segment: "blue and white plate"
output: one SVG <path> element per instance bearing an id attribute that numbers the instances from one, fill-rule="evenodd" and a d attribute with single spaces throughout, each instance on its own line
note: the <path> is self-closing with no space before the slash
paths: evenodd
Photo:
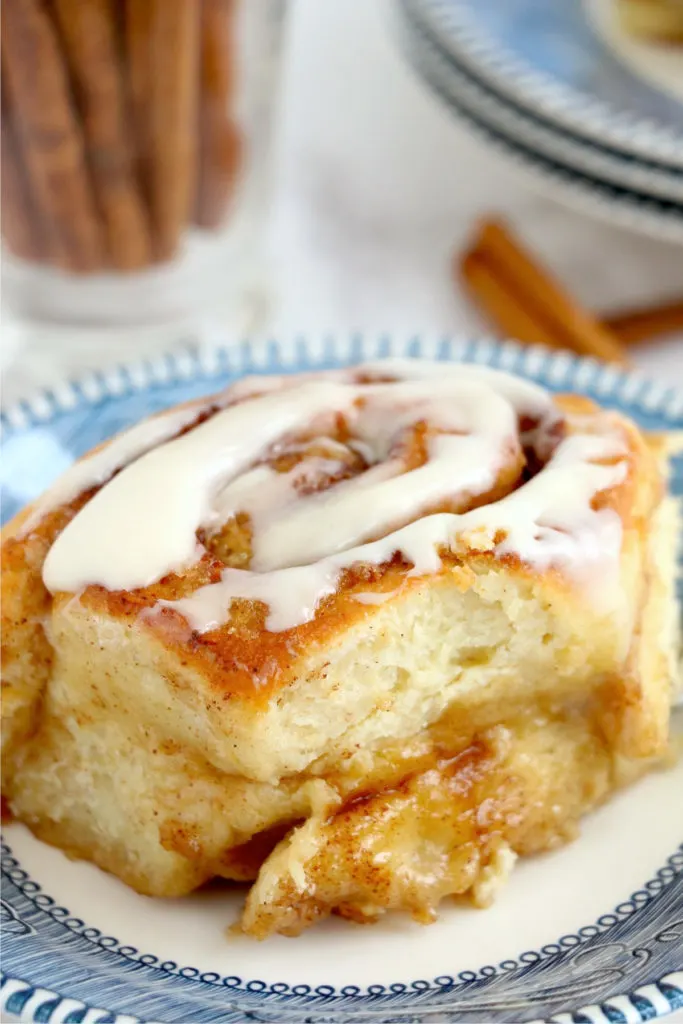
<path id="1" fill-rule="evenodd" d="M 92 865 L 75 862 L 33 838 L 21 825 L 5 828 L 2 867 L 2 943 L 1 1018 L 57 1024 L 202 1024 L 260 1021 L 281 1024 L 420 1024 L 542 1021 L 560 1024 L 635 1024 L 683 1007 L 683 772 L 682 764 L 642 780 L 584 821 L 581 838 L 566 848 L 520 863 L 495 906 L 485 911 L 444 903 L 438 922 L 426 928 L 396 916 L 369 928 L 334 919 L 294 940 L 279 937 L 260 943 L 226 933 L 242 898 L 227 886 L 209 888 L 182 900 L 155 900 L 139 896 Z M 8 518 L 77 456 L 150 412 L 221 387 L 244 372 L 284 372 L 335 366 L 390 354 L 473 361 L 514 371 L 556 390 L 575 389 L 628 413 L 648 429 L 683 429 L 683 395 L 675 389 L 567 355 L 483 341 L 367 339 L 358 337 L 254 346 L 169 357 L 59 387 L 7 412 L 5 418 L 2 469 L 3 514 Z M 683 495 L 683 465 L 677 466 L 675 489 Z"/>
<path id="2" fill-rule="evenodd" d="M 508 101 L 470 71 L 411 10 L 411 0 L 404 0 L 399 9 L 402 13 L 402 33 L 404 45 L 413 63 L 440 94 L 446 94 L 452 102 L 517 143 L 521 143 L 544 158 L 563 164 L 569 169 L 615 186 L 632 190 L 657 199 L 683 204 L 683 168 L 665 167 L 655 162 L 642 160 L 566 131 L 549 121 Z"/>
<path id="3" fill-rule="evenodd" d="M 640 59 L 647 48 L 622 38 L 615 24 L 611 0 L 476 0 L 402 0 L 403 7 L 410 10 L 460 63 L 508 103 L 517 105 L 520 111 L 536 115 L 555 127 L 649 163 L 658 162 L 667 167 L 683 168 L 683 57 L 668 54 L 661 48 L 648 59 Z M 669 67 L 668 78 L 662 72 Z"/>
<path id="4" fill-rule="evenodd" d="M 455 117 L 483 141 L 509 160 L 511 168 L 517 168 L 530 182 L 560 201 L 576 207 L 589 215 L 662 240 L 683 243 L 683 201 L 664 199 L 650 192 L 624 186 L 561 160 L 562 144 L 557 145 L 554 155 L 545 155 L 536 136 L 543 130 L 527 119 L 534 134 L 533 139 L 517 129 L 517 112 L 497 98 L 452 60 L 445 58 L 443 52 L 424 31 L 418 31 L 412 17 L 402 16 L 398 22 L 400 39 L 405 55 L 418 74 Z M 658 178 L 659 170 L 640 164 L 638 170 L 649 177 L 652 170 Z M 611 154 L 596 147 L 596 160 L 609 159 Z M 548 154 L 554 151 L 548 143 Z"/>

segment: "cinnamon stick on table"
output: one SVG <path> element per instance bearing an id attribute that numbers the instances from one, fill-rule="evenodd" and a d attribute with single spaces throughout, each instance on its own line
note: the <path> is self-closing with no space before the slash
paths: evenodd
<path id="1" fill-rule="evenodd" d="M 179 244 L 182 230 L 191 218 L 194 199 L 197 161 L 197 108 L 199 57 L 199 6 L 196 0 L 146 0 L 150 6 L 149 82 L 150 94 L 150 178 L 152 217 L 157 255 L 163 259 L 171 258 Z"/>
<path id="2" fill-rule="evenodd" d="M 624 351 L 618 339 L 589 312 L 581 307 L 549 273 L 544 270 L 501 221 L 487 220 L 482 223 L 472 246 L 461 262 L 459 267 L 466 284 L 470 284 L 468 277 L 468 263 L 474 255 L 487 266 L 490 276 L 494 276 L 518 306 L 527 311 L 539 329 L 548 336 L 544 344 L 571 349 L 580 353 L 623 365 L 629 364 Z"/>
<path id="3" fill-rule="evenodd" d="M 60 33 L 80 111 L 97 203 L 102 216 L 109 258 L 113 267 L 119 270 L 133 270 L 149 264 L 152 250 L 149 221 L 135 173 L 132 144 L 126 110 L 124 85 L 117 47 L 115 16 L 111 0 L 51 0 Z"/>
<path id="4" fill-rule="evenodd" d="M 522 302 L 508 290 L 504 281 L 492 271 L 486 259 L 479 252 L 471 251 L 464 256 L 461 263 L 461 272 L 469 290 L 503 334 L 512 338 L 518 338 L 529 344 L 538 344 L 553 348 L 561 347 L 553 336 Z"/>
<path id="5" fill-rule="evenodd" d="M 200 49 L 200 86 L 198 110 L 199 162 L 194 212 L 195 224 L 208 229 L 216 227 L 224 217 L 239 171 L 242 155 L 242 137 L 237 125 L 231 116 L 231 103 L 236 80 L 235 0 L 201 0 Z"/>
<path id="6" fill-rule="evenodd" d="M 642 308 L 628 310 L 619 314 L 613 314 L 603 317 L 603 323 L 627 345 L 652 340 L 663 335 L 683 330 L 683 299 Z"/>
<path id="7" fill-rule="evenodd" d="M 83 135 L 70 96 L 68 79 L 54 25 L 42 0 L 11 0 L 1 4 L 2 62 L 15 107 L 17 130 L 25 157 L 26 169 L 37 209 L 54 236 L 56 260 L 64 266 L 77 271 L 94 271 L 105 263 L 105 249 L 86 161 Z"/>
<path id="8" fill-rule="evenodd" d="M 39 261 L 47 257 L 47 241 L 38 219 L 38 215 L 29 190 L 20 144 L 13 121 L 9 91 L 3 72 L 1 87 L 2 104 L 0 126 L 0 190 L 2 213 L 2 233 L 10 251 L 17 256 L 28 260 Z"/>

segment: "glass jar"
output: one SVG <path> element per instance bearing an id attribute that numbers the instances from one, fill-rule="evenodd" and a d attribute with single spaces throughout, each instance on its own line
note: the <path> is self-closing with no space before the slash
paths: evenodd
<path id="1" fill-rule="evenodd" d="M 271 143 L 282 41 L 285 0 L 46 0 L 10 0 L 2 5 L 2 222 L 4 307 L 15 322 L 83 328 L 140 328 L 140 338 L 152 327 L 169 336 L 250 330 L 263 306 L 267 284 L 264 249 L 270 187 Z"/>

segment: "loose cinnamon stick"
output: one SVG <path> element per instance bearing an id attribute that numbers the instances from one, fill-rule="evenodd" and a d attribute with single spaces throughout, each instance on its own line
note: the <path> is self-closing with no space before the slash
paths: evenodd
<path id="1" fill-rule="evenodd" d="M 619 340 L 593 316 L 576 302 L 549 273 L 542 269 L 502 222 L 488 219 L 481 226 L 471 251 L 479 254 L 487 260 L 492 270 L 506 285 L 508 291 L 518 297 L 519 301 L 554 339 L 557 345 L 621 365 L 627 365 L 628 361 Z"/>
<path id="2" fill-rule="evenodd" d="M 632 344 L 653 340 L 661 336 L 683 330 L 683 300 L 634 309 L 604 317 L 603 322 L 623 343 Z"/>
<path id="3" fill-rule="evenodd" d="M 476 246 L 456 262 L 455 269 L 459 273 L 465 288 L 491 321 L 502 334 L 533 344 L 540 344 L 552 348 L 566 347 L 566 339 L 559 339 L 541 316 L 527 294 L 519 294 L 510 284 L 509 276 L 501 275 L 499 264 L 492 261 L 488 252 Z M 683 300 L 629 310 L 603 317 L 601 322 L 622 344 L 629 345 L 649 341 L 661 336 L 683 330 Z"/>
<path id="4" fill-rule="evenodd" d="M 486 259 L 478 252 L 469 252 L 463 259 L 461 265 L 461 276 L 466 287 L 472 296 L 485 311 L 498 329 L 506 336 L 520 339 L 529 344 L 538 344 L 553 348 L 560 348 L 556 339 L 507 288 L 504 282 L 491 269 Z"/>
<path id="5" fill-rule="evenodd" d="M 126 122 L 126 110 L 122 74 L 119 62 L 113 9 L 110 0 L 52 0 L 81 115 L 97 203 L 102 215 L 109 258 L 114 269 L 132 270 L 149 264 L 152 252 L 149 222 L 135 175 L 129 126 Z"/>
<path id="6" fill-rule="evenodd" d="M 197 159 L 196 128 L 199 58 L 199 6 L 195 0 L 146 0 L 150 5 L 150 84 L 151 190 L 152 215 L 157 253 L 162 260 L 171 257 L 178 247 L 182 230 L 191 217 L 194 198 Z"/>
<path id="7" fill-rule="evenodd" d="M 9 92 L 3 72 L 1 87 L 2 104 L 0 126 L 0 199 L 2 210 L 2 234 L 10 251 L 19 257 L 29 260 L 40 261 L 47 256 L 47 245 L 29 189 L 19 141 L 14 123 Z"/>
<path id="8" fill-rule="evenodd" d="M 94 271 L 105 263 L 105 251 L 86 162 L 83 135 L 71 101 L 68 78 L 54 27 L 42 0 L 12 0 L 1 5 L 2 61 L 15 104 L 17 128 L 25 156 L 26 168 L 37 207 L 54 235 L 57 260 L 68 268 L 79 271 Z"/>
<path id="9" fill-rule="evenodd" d="M 239 170 L 242 152 L 242 139 L 240 131 L 231 117 L 230 103 L 235 84 L 235 0 L 201 0 L 200 51 L 201 68 L 198 119 L 199 141 L 199 162 L 194 214 L 195 224 L 208 229 L 215 228 L 224 217 Z"/>

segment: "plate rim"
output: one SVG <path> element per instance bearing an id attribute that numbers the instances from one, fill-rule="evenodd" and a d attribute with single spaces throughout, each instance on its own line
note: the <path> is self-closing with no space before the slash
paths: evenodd
<path id="1" fill-rule="evenodd" d="M 635 371 L 624 370 L 569 353 L 490 338 L 461 335 L 407 336 L 404 340 L 388 334 L 366 338 L 362 334 L 299 336 L 279 342 L 271 339 L 221 346 L 181 348 L 150 360 L 137 359 L 106 370 L 79 375 L 49 389 L 37 389 L 33 396 L 15 403 L 1 415 L 5 436 L 46 425 L 61 414 L 107 399 L 119 399 L 137 391 L 142 393 L 155 385 L 168 385 L 253 372 L 296 371 L 302 361 L 309 365 L 343 364 L 390 355 L 479 363 L 518 373 L 556 388 L 565 385 L 586 391 L 599 399 L 620 401 L 641 412 L 659 415 L 674 426 L 683 424 L 683 389 L 648 377 Z M 5 1010 L 17 994 L 26 996 L 21 1006 L 31 1003 L 29 1020 L 61 1021 L 67 1006 L 70 1013 L 79 1005 L 91 1014 L 104 1014 L 116 1024 L 134 1024 L 142 1019 L 109 1011 L 4 971 L 0 973 L 0 1008 Z M 605 1004 L 590 1004 L 561 1015 L 563 1022 L 585 1019 L 590 1013 L 617 999 L 650 999 L 650 1007 L 642 1013 L 635 1002 L 629 1021 L 652 1019 L 669 1013 L 683 1005 L 683 970 L 677 970 L 623 995 L 610 997 Z M 673 881 L 683 869 L 683 843 L 657 871 L 655 878 L 667 867 L 674 867 Z M 412 1012 L 416 1020 L 421 1010 L 417 1004 Z M 655 993 L 668 1005 L 657 1004 Z M 432 991 L 439 991 L 436 978 Z M 671 1005 L 671 991 L 677 1003 Z M 359 1021 L 364 1010 L 358 1007 Z"/>
<path id="2" fill-rule="evenodd" d="M 446 332 L 397 332 L 329 331 L 290 334 L 278 340 L 268 335 L 231 341 L 202 344 L 189 343 L 169 348 L 163 353 L 112 362 L 103 368 L 66 375 L 51 386 L 38 386 L 0 411 L 0 439 L 26 427 L 44 425 L 59 414 L 73 411 L 79 405 L 95 405 L 104 398 L 117 398 L 153 387 L 226 376 L 237 378 L 252 373 L 285 372 L 295 359 L 324 366 L 328 363 L 353 365 L 361 361 L 391 357 L 417 358 L 488 365 L 537 380 L 549 380 L 553 386 L 571 382 L 579 388 L 591 384 L 600 397 L 618 399 L 638 406 L 646 413 L 655 410 L 674 423 L 683 415 L 683 386 L 670 383 L 633 368 L 624 368 L 587 356 L 487 334 L 453 330 Z"/>
<path id="3" fill-rule="evenodd" d="M 443 39 L 443 44 L 467 65 L 475 76 L 485 77 L 498 93 L 514 92 L 516 102 L 528 109 L 537 109 L 576 133 L 604 142 L 608 139 L 616 149 L 668 167 L 683 168 L 683 135 L 666 125 L 616 108 L 573 87 L 559 82 L 550 74 L 537 69 L 477 29 L 466 0 L 399 0 L 403 7 L 412 9 L 417 17 L 429 24 L 431 32 Z"/>
<path id="4" fill-rule="evenodd" d="M 471 983 L 502 975 L 509 970 L 546 961 L 566 949 L 577 949 L 588 939 L 609 935 L 610 930 L 650 904 L 670 885 L 683 875 L 683 842 L 667 857 L 665 862 L 634 892 L 591 924 L 581 926 L 578 932 L 559 935 L 558 941 L 533 950 L 526 950 L 498 964 L 461 972 L 457 977 L 441 975 L 433 979 L 387 985 L 373 984 L 366 987 L 321 985 L 314 987 L 299 983 L 276 983 L 270 985 L 257 979 L 244 979 L 230 975 L 222 976 L 214 972 L 203 972 L 198 968 L 166 961 L 152 953 L 140 951 L 76 918 L 23 869 L 15 858 L 13 849 L 2 836 L 0 843 L 3 891 L 0 903 L 4 925 L 13 921 L 24 924 L 13 904 L 5 899 L 5 887 L 9 883 L 19 890 L 20 896 L 73 932 L 86 938 L 96 946 L 146 968 L 224 989 L 236 997 L 253 995 L 268 996 L 316 996 L 328 999 L 355 997 L 366 999 L 380 995 L 402 994 L 407 990 L 438 993 L 464 982 Z M 680 1007 L 683 1007 L 683 970 L 670 972 L 628 992 L 609 997 L 602 1003 L 587 1004 L 570 1012 L 573 1017 L 584 1016 L 595 1007 L 608 1005 L 616 1000 L 642 998 L 652 1000 L 646 990 L 654 985 L 665 999 L 669 997 L 661 988 L 679 989 Z M 7 998 L 2 992 L 8 982 L 51 993 L 50 998 L 57 997 L 58 993 L 0 970 L 0 1009 L 5 1008 Z M 108 1010 L 97 1011 L 116 1015 L 117 1024 L 137 1019 Z M 679 1008 L 678 1004 L 653 1018 L 649 1015 L 641 1019 L 658 1019 Z M 237 1006 L 235 1010 L 248 1012 L 250 1008 Z M 631 1016 L 628 1024 L 635 1024 L 637 1018 Z M 64 1002 L 74 997 L 59 995 Z M 204 975 L 214 975 L 210 983 Z M 557 1015 L 551 1015 L 549 1023 L 555 1021 Z M 22 886 L 31 887 L 29 895 Z M 90 1010 L 99 1009 L 83 1003 Z M 545 1024 L 536 1020 L 531 1024 Z"/>

